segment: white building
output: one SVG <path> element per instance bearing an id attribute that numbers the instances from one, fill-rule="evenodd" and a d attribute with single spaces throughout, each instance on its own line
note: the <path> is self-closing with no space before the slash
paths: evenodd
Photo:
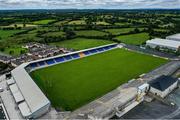
<path id="1" fill-rule="evenodd" d="M 146 41 L 146 46 L 148 46 L 152 48 L 156 48 L 158 45 L 161 49 L 166 48 L 177 51 L 178 50 L 180 49 L 180 41 L 176 41 L 164 39 L 157 38 L 150 40 Z"/>
<path id="2" fill-rule="evenodd" d="M 179 41 L 180 43 L 180 32 L 179 34 L 175 34 L 170 36 L 167 36 L 166 39 L 170 40 Z"/>
<path id="3" fill-rule="evenodd" d="M 50 107 L 50 102 L 33 80 L 31 78 L 27 72 L 26 73 L 25 67 L 29 64 L 25 63 L 23 64 L 11 71 L 12 78 L 11 76 L 11 78 L 7 80 L 7 83 L 11 92 L 11 93 L 14 98 L 15 102 L 17 105 L 21 113 L 24 118 L 29 119 L 37 118 L 48 112 Z"/>
<path id="4" fill-rule="evenodd" d="M 176 88 L 178 87 L 178 79 L 168 76 L 163 76 L 165 75 L 161 76 L 154 80 L 150 82 L 149 81 L 150 88 L 150 92 L 153 93 L 153 94 L 163 98 L 165 97 L 172 91 Z"/>

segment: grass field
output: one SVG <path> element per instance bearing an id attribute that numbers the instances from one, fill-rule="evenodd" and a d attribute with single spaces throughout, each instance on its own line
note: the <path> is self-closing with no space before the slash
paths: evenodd
<path id="1" fill-rule="evenodd" d="M 74 38 L 76 39 L 67 40 L 65 41 L 52 43 L 52 45 L 56 45 L 61 47 L 70 48 L 75 49 L 73 50 L 78 50 L 90 48 L 99 46 L 112 43 L 111 41 L 96 39 L 79 38 Z"/>
<path id="2" fill-rule="evenodd" d="M 124 22 L 126 23 L 115 23 L 115 25 L 121 26 L 132 25 L 129 23 Z"/>
<path id="3" fill-rule="evenodd" d="M 159 32 L 169 32 L 169 30 L 167 29 L 154 29 L 155 33 L 156 31 Z"/>
<path id="4" fill-rule="evenodd" d="M 72 25 L 85 25 L 87 23 L 83 20 L 73 20 L 75 21 L 71 21 L 67 24 Z"/>
<path id="5" fill-rule="evenodd" d="M 75 32 L 77 36 L 91 36 L 89 37 L 96 36 L 103 36 L 107 35 L 107 33 L 95 30 L 83 30 L 81 31 L 77 31 Z"/>
<path id="6" fill-rule="evenodd" d="M 42 25 L 43 25 L 47 24 L 56 20 L 52 19 L 45 19 L 47 20 L 42 20 L 34 21 L 33 24 Z"/>
<path id="7" fill-rule="evenodd" d="M 94 24 L 99 25 L 110 25 L 110 24 L 104 21 L 102 22 L 98 21 L 100 22 L 94 22 Z"/>
<path id="8" fill-rule="evenodd" d="M 61 37 L 65 36 L 65 32 L 58 31 L 60 32 L 49 32 L 42 35 L 42 36 L 51 37 Z"/>
<path id="9" fill-rule="evenodd" d="M 104 30 L 114 35 L 122 34 L 123 33 L 127 33 L 134 30 L 134 28 L 123 28 L 119 29 L 106 29 Z"/>
<path id="10" fill-rule="evenodd" d="M 67 19 L 68 20 L 59 21 L 53 24 L 56 25 L 58 26 L 61 25 L 68 23 L 69 20 Z"/>
<path id="11" fill-rule="evenodd" d="M 145 42 L 149 39 L 149 37 L 148 33 L 139 33 L 137 34 L 123 35 L 116 37 L 118 40 L 124 43 L 129 44 L 136 45 L 140 45 Z"/>
<path id="12" fill-rule="evenodd" d="M 5 39 L 11 36 L 16 33 L 22 32 L 24 30 L 0 30 L 0 37 L 1 39 Z"/>
<path id="13" fill-rule="evenodd" d="M 47 96 L 50 100 L 53 106 L 59 108 L 66 110 L 74 110 L 91 101 L 95 99 L 100 97 L 108 92 L 109 92 L 116 88 L 120 85 L 127 82 L 132 79 L 138 77 L 140 74 L 148 72 L 163 64 L 167 62 L 167 60 L 146 55 L 134 52 L 132 52 L 122 49 L 116 49 L 104 53 L 98 54 L 81 59 L 76 60 L 53 66 L 47 68 L 41 69 L 35 71 L 30 74 L 34 80 L 37 84 Z"/>
<path id="14" fill-rule="evenodd" d="M 25 24 L 25 27 L 36 27 L 38 25 L 30 24 Z M 17 25 L 16 23 L 17 27 L 22 27 L 23 29 L 24 25 L 21 23 L 17 23 Z M 10 24 L 12 25 L 6 26 L 7 27 L 15 27 L 15 24 Z"/>
<path id="15" fill-rule="evenodd" d="M 3 52 L 10 55 L 14 56 L 17 56 L 23 53 L 21 53 L 22 50 L 25 54 L 27 51 L 27 49 L 23 48 L 20 46 L 13 46 L 9 48 L 5 48 L 5 50 Z M 12 54 L 10 54 L 10 53 L 11 53 Z"/>

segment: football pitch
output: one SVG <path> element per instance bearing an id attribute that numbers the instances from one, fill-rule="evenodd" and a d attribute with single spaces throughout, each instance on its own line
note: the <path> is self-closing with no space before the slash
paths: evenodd
<path id="1" fill-rule="evenodd" d="M 62 110 L 72 111 L 100 97 L 116 88 L 122 84 L 127 82 L 132 79 L 137 77 L 141 74 L 146 73 L 150 71 L 167 62 L 167 60 L 159 58 L 154 57 L 147 55 L 129 51 L 124 49 L 115 49 L 106 52 L 94 55 L 80 59 L 64 63 L 34 71 L 30 74 L 36 83 L 41 89 L 49 99 L 53 107 L 64 109 Z"/>

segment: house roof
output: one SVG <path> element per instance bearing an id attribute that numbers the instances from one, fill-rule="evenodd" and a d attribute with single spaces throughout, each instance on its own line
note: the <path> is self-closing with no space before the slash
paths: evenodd
<path id="1" fill-rule="evenodd" d="M 178 80 L 177 78 L 172 78 L 174 77 L 168 76 L 163 75 L 159 77 L 150 82 L 149 81 L 150 86 L 155 88 L 161 91 L 163 91 L 167 89 L 168 88 Z"/>

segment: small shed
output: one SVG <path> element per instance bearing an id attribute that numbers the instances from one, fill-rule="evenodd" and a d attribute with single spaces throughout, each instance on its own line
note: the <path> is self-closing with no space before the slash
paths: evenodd
<path id="1" fill-rule="evenodd" d="M 163 75 L 159 77 L 150 82 L 149 81 L 150 88 L 150 92 L 162 98 L 166 97 L 168 94 L 176 88 L 178 87 L 178 79 L 170 76 L 168 76 Z"/>

